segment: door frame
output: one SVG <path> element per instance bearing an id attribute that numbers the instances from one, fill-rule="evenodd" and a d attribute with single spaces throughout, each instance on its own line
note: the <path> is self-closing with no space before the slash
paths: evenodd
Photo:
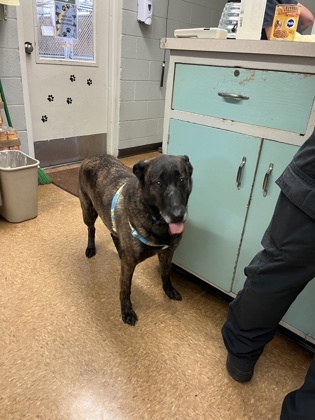
<path id="1" fill-rule="evenodd" d="M 121 48 L 122 16 L 122 0 L 97 0 L 100 1 L 108 1 L 109 11 L 108 46 L 108 80 L 107 86 L 108 92 L 107 96 L 108 100 L 108 114 L 107 119 L 108 123 L 108 127 L 106 139 L 106 152 L 117 157 L 118 153 L 119 129 L 119 109 L 120 87 Z M 18 5 L 16 8 L 17 17 L 18 35 L 20 61 L 23 92 L 24 106 L 28 143 L 29 155 L 33 157 L 35 156 L 33 137 L 33 131 L 31 115 L 30 94 L 28 83 L 26 61 L 26 54 L 24 51 L 24 27 L 21 9 Z"/>

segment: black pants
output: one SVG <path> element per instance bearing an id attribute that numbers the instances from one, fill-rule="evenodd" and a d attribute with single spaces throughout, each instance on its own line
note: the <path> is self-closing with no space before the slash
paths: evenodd
<path id="1" fill-rule="evenodd" d="M 301 388 L 288 394 L 285 398 L 283 402 L 280 420 L 310 420 L 315 418 L 315 411 L 314 413 L 315 405 L 315 359 L 314 357 L 306 375 L 304 384 Z"/>
<path id="2" fill-rule="evenodd" d="M 239 369 L 247 371 L 253 369 L 266 344 L 274 337 L 278 324 L 294 300 L 307 284 L 311 280 L 315 277 L 315 221 L 288 200 L 284 194 L 280 194 L 271 222 L 262 239 L 263 250 L 257 254 L 245 270 L 246 280 L 244 287 L 230 305 L 227 320 L 222 329 L 223 340 L 233 362 Z M 312 412 L 309 416 L 303 417 L 302 412 L 300 417 L 289 417 L 292 410 L 307 409 L 307 405 L 301 404 L 301 407 L 289 407 L 293 400 L 288 395 L 284 402 L 287 417 L 281 417 L 285 419 L 315 418 L 315 378 L 314 363 L 308 374 L 314 378 L 307 386 L 307 391 L 311 386 L 313 395 Z M 300 395 L 298 400 L 299 404 L 304 400 Z M 300 393 L 305 393 L 302 386 Z"/>

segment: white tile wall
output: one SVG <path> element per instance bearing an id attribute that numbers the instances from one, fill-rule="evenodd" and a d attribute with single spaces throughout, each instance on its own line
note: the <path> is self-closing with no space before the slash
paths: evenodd
<path id="1" fill-rule="evenodd" d="M 153 0 L 153 22 L 150 26 L 137 22 L 137 0 L 124 0 L 123 5 L 121 80 L 119 149 L 123 149 L 138 146 L 148 145 L 162 142 L 164 107 L 165 90 L 167 73 L 167 65 L 165 71 L 163 87 L 160 87 L 162 64 L 165 53 L 167 63 L 170 52 L 159 49 L 160 38 L 167 36 L 172 37 L 175 29 L 193 27 L 213 27 L 217 26 L 226 0 L 169 0 L 168 21 L 167 14 L 168 0 Z"/>

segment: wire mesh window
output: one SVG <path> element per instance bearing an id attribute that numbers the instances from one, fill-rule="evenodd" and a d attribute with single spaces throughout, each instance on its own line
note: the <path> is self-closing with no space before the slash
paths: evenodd
<path id="1" fill-rule="evenodd" d="M 94 19 L 93 12 L 94 0 L 36 0 L 37 18 L 37 33 L 39 57 L 42 58 L 61 59 L 79 61 L 94 61 Z"/>

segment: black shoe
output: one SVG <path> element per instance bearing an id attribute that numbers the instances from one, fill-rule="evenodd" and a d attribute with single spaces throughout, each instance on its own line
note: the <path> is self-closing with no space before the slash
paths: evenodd
<path id="1" fill-rule="evenodd" d="M 254 371 L 254 369 L 247 371 L 243 371 L 239 369 L 232 363 L 231 359 L 228 354 L 226 364 L 226 367 L 228 372 L 233 379 L 239 382 L 249 382 L 251 379 L 253 375 Z"/>

